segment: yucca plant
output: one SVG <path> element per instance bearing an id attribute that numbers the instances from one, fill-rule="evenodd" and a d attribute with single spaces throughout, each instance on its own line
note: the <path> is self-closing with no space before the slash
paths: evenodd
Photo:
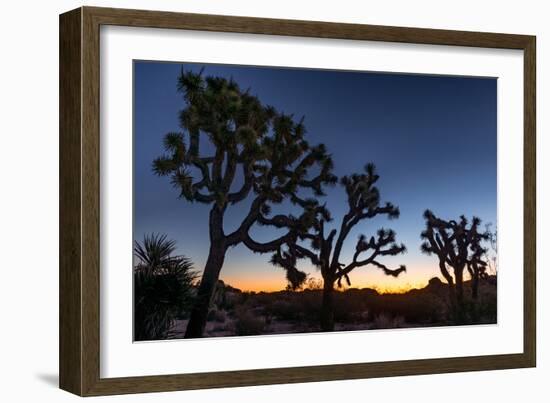
<path id="1" fill-rule="evenodd" d="M 137 260 L 134 270 L 134 339 L 138 341 L 164 339 L 168 337 L 169 331 L 177 317 L 190 306 L 192 295 L 192 287 L 196 276 L 192 263 L 186 256 L 173 255 L 176 247 L 175 241 L 167 239 L 167 235 L 153 234 L 145 235 L 142 244 L 136 241 L 134 247 L 134 254 Z"/>

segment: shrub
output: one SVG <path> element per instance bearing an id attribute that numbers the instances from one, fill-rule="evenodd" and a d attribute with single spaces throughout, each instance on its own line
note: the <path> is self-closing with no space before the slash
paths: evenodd
<path id="1" fill-rule="evenodd" d="M 399 316 L 395 316 L 393 317 L 387 314 L 383 313 L 376 316 L 372 324 L 371 329 L 382 329 L 397 328 L 404 327 L 405 323 L 403 317 Z"/>
<path id="2" fill-rule="evenodd" d="M 286 300 L 276 300 L 268 306 L 268 310 L 270 314 L 281 320 L 295 320 L 299 318 L 298 312 L 296 308 L 290 301 Z"/>
<path id="3" fill-rule="evenodd" d="M 213 309 L 209 311 L 208 317 L 208 321 L 221 322 L 225 322 L 227 316 L 225 311 L 223 310 Z"/>
<path id="4" fill-rule="evenodd" d="M 255 335 L 259 335 L 263 333 L 265 326 L 265 321 L 263 317 L 255 316 L 251 311 L 244 309 L 240 309 L 236 314 L 235 327 L 235 331 L 236 335 L 240 336 Z"/>

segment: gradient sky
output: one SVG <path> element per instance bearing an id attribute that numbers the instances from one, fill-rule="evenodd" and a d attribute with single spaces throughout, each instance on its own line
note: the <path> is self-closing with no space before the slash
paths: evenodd
<path id="1" fill-rule="evenodd" d="M 361 171 L 366 162 L 374 162 L 381 177 L 378 183 L 382 202 L 389 201 L 399 206 L 401 213 L 399 220 L 376 219 L 359 224 L 350 235 L 342 256 L 350 259 L 359 233 L 370 235 L 382 226 L 396 230 L 397 240 L 407 246 L 407 254 L 383 259 L 389 265 L 407 264 L 407 271 L 397 279 L 385 276 L 375 267 L 361 267 L 351 273 L 352 287 L 375 286 L 382 289 L 393 290 L 425 285 L 430 278 L 439 275 L 436 258 L 420 253 L 420 233 L 423 228 L 422 213 L 427 207 L 443 218 L 456 218 L 462 214 L 479 216 L 484 222 L 496 224 L 497 132 L 496 98 L 497 80 L 493 78 L 453 77 L 239 66 L 186 64 L 183 69 L 197 71 L 204 67 L 204 74 L 232 78 L 243 88 L 248 88 L 264 102 L 298 118 L 304 116 L 310 144 L 325 143 L 335 162 L 334 173 L 339 176 Z M 182 64 L 134 61 L 134 238 L 139 241 L 149 232 L 165 233 L 177 241 L 178 252 L 192 258 L 198 271 L 203 269 L 209 245 L 207 226 L 209 206 L 178 199 L 178 191 L 171 187 L 168 178 L 153 176 L 151 168 L 152 161 L 163 153 L 162 139 L 167 132 L 179 130 L 178 113 L 184 106 L 182 95 L 176 92 L 176 83 Z M 242 245 L 228 251 L 221 278 L 231 285 L 246 290 L 277 290 L 286 287 L 284 272 L 268 263 L 269 255 L 253 254 Z M 326 202 L 334 218 L 332 226 L 338 226 L 346 208 L 345 192 L 339 185 L 327 190 Z M 226 234 L 237 227 L 248 208 L 248 200 L 228 209 L 226 216 Z M 253 233 L 258 240 L 267 240 L 279 234 L 265 227 Z M 305 260 L 300 267 L 314 277 L 321 277 Z"/>

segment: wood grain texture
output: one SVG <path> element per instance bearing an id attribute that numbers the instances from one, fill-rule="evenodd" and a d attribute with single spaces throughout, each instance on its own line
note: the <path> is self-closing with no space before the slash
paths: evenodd
<path id="1" fill-rule="evenodd" d="M 466 46 L 496 48 L 523 49 L 530 36 L 522 35 L 430 29 L 354 24 L 348 24 L 325 22 L 226 16 L 155 11 L 86 7 L 85 9 L 101 24 L 110 25 L 197 30 L 208 31 L 293 36 L 323 38 L 380 41 L 392 42 Z"/>
<path id="2" fill-rule="evenodd" d="M 530 37 L 524 49 L 524 269 L 524 354 L 531 365 L 536 367 L 536 41 L 535 37 Z"/>
<path id="3" fill-rule="evenodd" d="M 83 348 L 82 387 L 84 394 L 88 394 L 97 382 L 100 372 L 100 356 L 99 352 L 100 334 L 100 197 L 100 173 L 99 94 L 100 83 L 99 78 L 99 24 L 94 21 L 87 9 L 82 8 L 82 101 L 84 106 L 82 110 L 82 232 L 82 279 L 83 283 L 82 294 L 82 340 Z"/>
<path id="4" fill-rule="evenodd" d="M 77 394 L 81 394 L 82 358 L 81 326 L 82 322 L 81 299 L 81 236 L 82 230 L 80 221 L 81 215 L 81 169 L 80 165 L 81 153 L 81 113 L 82 107 L 80 94 L 81 78 L 81 10 L 75 10 L 60 16 L 60 67 L 59 88 L 60 96 L 59 113 L 60 141 L 59 148 L 60 186 L 59 223 L 60 227 L 59 250 L 60 267 L 59 272 L 59 331 L 60 335 L 59 346 L 59 380 L 61 388 Z"/>
<path id="5" fill-rule="evenodd" d="M 83 7 L 60 16 L 60 302 L 60 388 L 82 396 L 286 383 L 306 382 L 393 376 L 530 367 L 536 364 L 535 279 L 536 275 L 535 156 L 535 60 L 535 37 L 531 36 L 318 22 L 270 19 Z M 100 286 L 99 253 L 100 241 L 99 218 L 100 183 L 99 86 L 99 31 L 101 25 L 113 25 L 327 38 L 497 48 L 522 49 L 524 53 L 524 343 L 524 353 L 487 356 L 285 368 L 121 378 L 100 378 Z"/>

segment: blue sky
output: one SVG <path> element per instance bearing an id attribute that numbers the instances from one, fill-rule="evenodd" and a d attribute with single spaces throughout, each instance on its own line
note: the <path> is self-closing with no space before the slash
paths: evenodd
<path id="1" fill-rule="evenodd" d="M 134 65 L 134 238 L 140 241 L 145 233 L 155 232 L 164 233 L 177 241 L 179 252 L 191 258 L 199 271 L 203 268 L 208 248 L 207 222 L 209 207 L 180 199 L 167 178 L 153 176 L 151 162 L 162 153 L 162 138 L 167 132 L 179 130 L 178 113 L 184 106 L 183 96 L 176 91 L 176 81 L 181 68 L 196 71 L 204 68 L 204 74 L 232 78 L 243 88 L 248 88 L 264 102 L 298 118 L 304 116 L 310 144 L 324 143 L 333 156 L 336 176 L 360 171 L 366 162 L 374 162 L 381 177 L 379 184 L 382 201 L 390 201 L 400 207 L 401 217 L 397 220 L 376 219 L 359 225 L 349 238 L 343 256 L 351 256 L 358 233 L 371 234 L 382 226 L 396 230 L 398 240 L 408 246 L 407 254 L 385 260 L 389 265 L 407 264 L 408 272 L 397 279 L 384 277 L 375 267 L 357 268 L 351 276 L 353 286 L 380 286 L 392 288 L 420 285 L 438 274 L 437 261 L 420 253 L 420 233 L 423 227 L 422 212 L 428 207 L 443 218 L 455 218 L 462 214 L 479 216 L 485 222 L 496 223 L 497 80 L 493 78 L 476 78 L 277 68 L 136 61 Z M 242 245 L 228 251 L 221 278 L 242 289 L 276 289 L 285 287 L 284 272 L 268 263 L 269 255 L 254 255 Z M 337 186 L 327 190 L 326 202 L 335 220 L 332 224 L 336 227 L 346 210 L 344 189 Z M 238 225 L 248 206 L 246 201 L 228 209 L 226 232 Z M 269 239 L 275 235 L 267 229 L 254 231 L 258 239 Z M 315 277 L 317 272 L 304 262 L 303 268 Z"/>

